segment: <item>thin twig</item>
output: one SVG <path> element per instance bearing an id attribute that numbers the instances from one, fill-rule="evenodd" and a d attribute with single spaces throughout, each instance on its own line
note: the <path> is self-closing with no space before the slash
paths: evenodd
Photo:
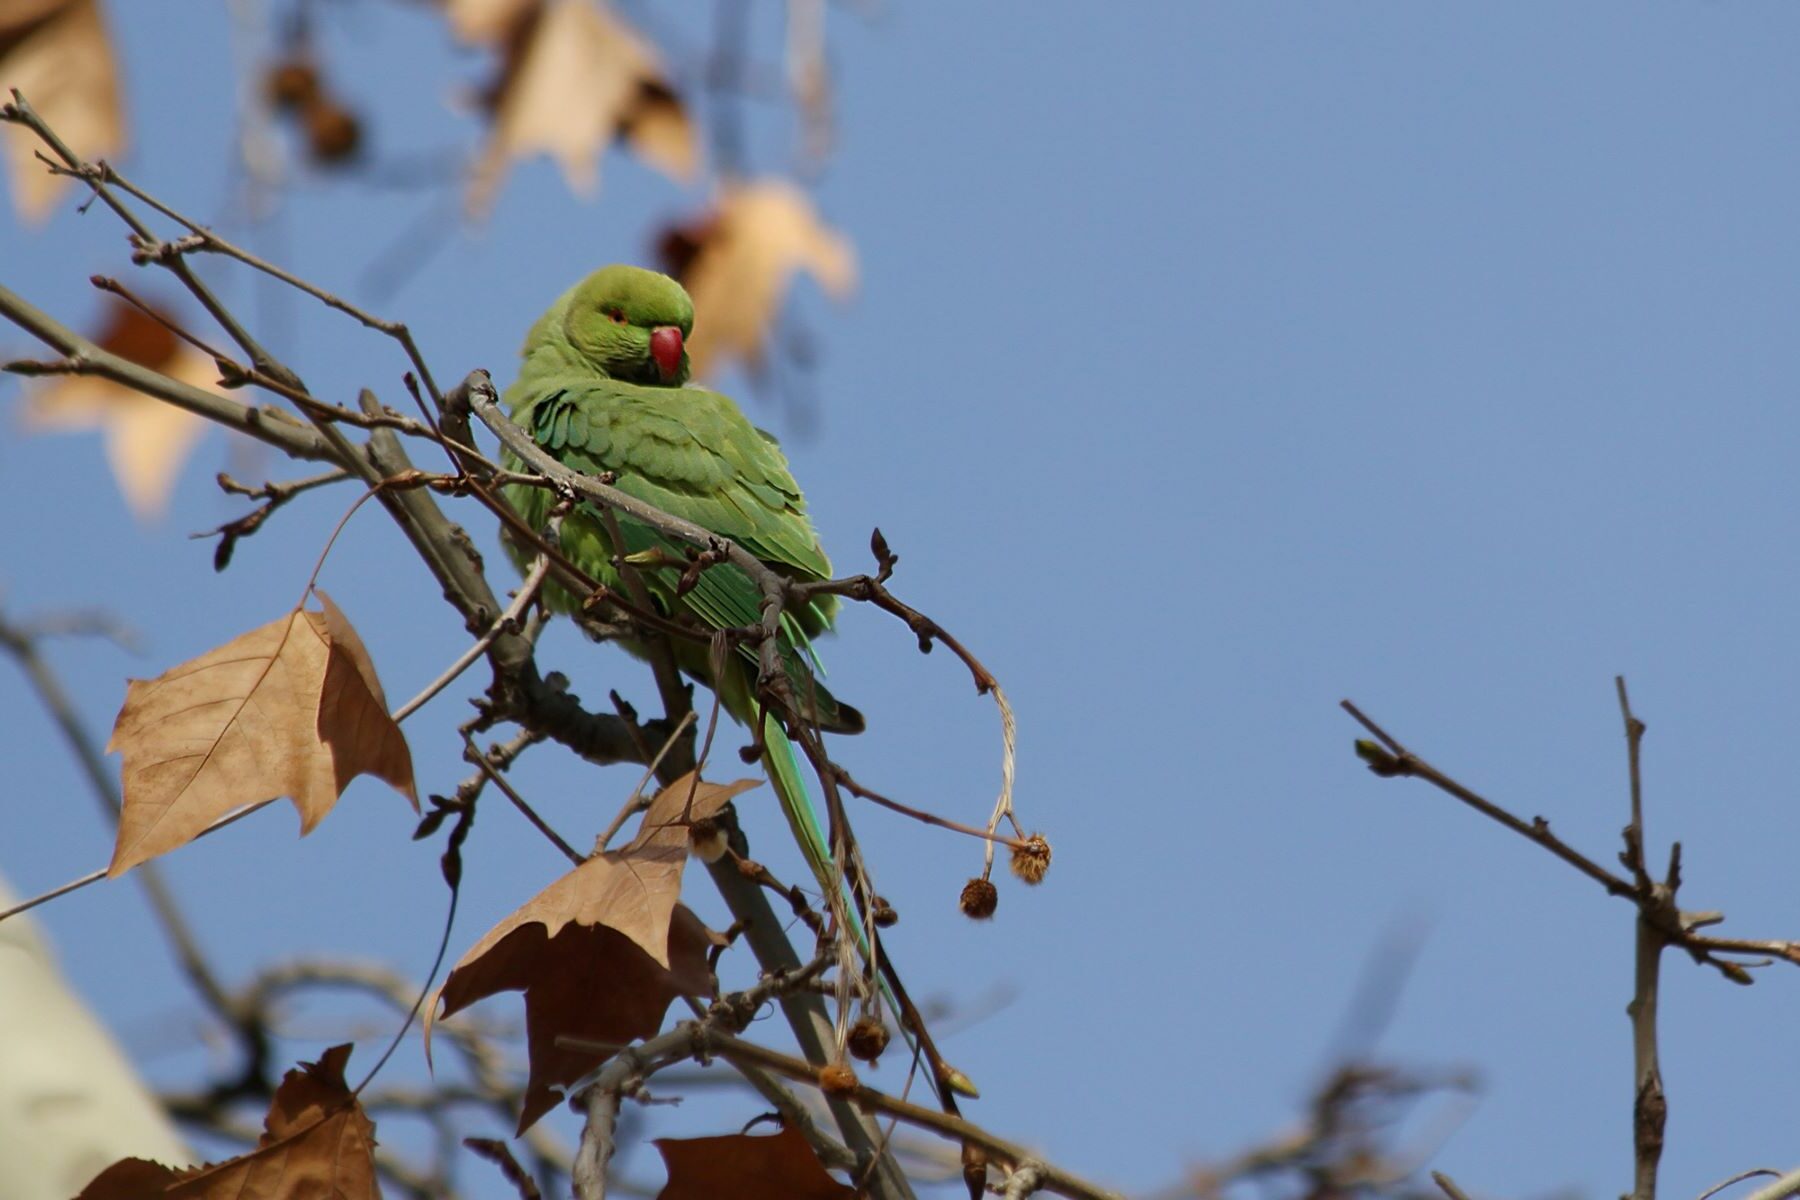
<path id="1" fill-rule="evenodd" d="M 1698 931 L 1721 922 L 1724 914 L 1710 910 L 1681 910 L 1674 902 L 1680 879 L 1680 842 L 1672 845 L 1667 883 L 1656 883 L 1645 870 L 1645 887 L 1614 874 L 1552 834 L 1547 821 L 1540 816 L 1526 822 L 1434 768 L 1392 736 L 1347 699 L 1339 704 L 1377 740 L 1357 742 L 1356 751 L 1373 773 L 1385 777 L 1415 777 L 1425 781 L 1557 855 L 1614 895 L 1630 901 L 1668 944 L 1680 947 L 1697 963 L 1714 968 L 1735 984 L 1753 983 L 1749 968 L 1767 964 L 1720 958 L 1721 954 L 1762 954 L 1800 966 L 1800 942 L 1779 939 L 1761 940 L 1712 937 Z M 1643 853 L 1633 826 L 1626 826 L 1626 862 Z"/>
<path id="2" fill-rule="evenodd" d="M 741 995 L 722 998 L 703 1020 L 687 1022 L 634 1046 L 620 1047 L 572 1037 L 557 1037 L 557 1046 L 609 1056 L 590 1085 L 591 1093 L 617 1093 L 675 1063 L 713 1055 L 749 1064 L 806 1084 L 820 1085 L 819 1068 L 809 1062 L 743 1040 L 726 1031 L 739 1025 L 737 1014 L 745 1007 L 757 1008 L 765 996 L 789 992 L 808 976 L 804 970 L 775 978 L 767 977 Z M 827 1093 L 827 1099 L 847 1100 L 864 1111 L 879 1111 L 962 1144 L 976 1146 L 1004 1166 L 1017 1170 L 1029 1164 L 1037 1168 L 1041 1189 L 1079 1200 L 1120 1200 L 1118 1195 L 1040 1159 L 1030 1151 L 956 1115 L 928 1108 L 856 1083 Z M 827 960 L 819 958 L 811 968 L 822 968 Z"/>
<path id="3" fill-rule="evenodd" d="M 64 739 L 116 831 L 123 804 L 116 776 L 107 769 L 100 746 L 93 740 L 56 673 L 39 652 L 34 639 L 0 615 L 0 646 L 16 660 Z M 136 874 L 186 976 L 213 1012 L 233 1027 L 243 1029 L 219 979 L 201 951 L 197 939 L 171 890 L 154 863 L 144 863 Z"/>
<path id="4" fill-rule="evenodd" d="M 858 1107 L 887 1113 L 910 1125 L 935 1132 L 947 1138 L 978 1145 L 1005 1165 L 1037 1161 L 1043 1178 L 1042 1189 L 1078 1200 L 1117 1200 L 1119 1195 L 1062 1169 L 1043 1162 L 1024 1147 L 1004 1139 L 964 1118 L 912 1103 L 857 1083 L 845 1093 Z M 742 1058 L 802 1082 L 817 1083 L 818 1069 L 801 1060 L 716 1031 L 702 1033 L 704 1048 L 726 1058 Z"/>
<path id="5" fill-rule="evenodd" d="M 651 759 L 642 777 L 604 831 L 596 839 L 596 848 L 605 849 L 630 817 L 648 807 L 650 800 L 644 793 L 644 789 L 653 777 L 666 756 L 685 732 L 698 719 L 696 714 L 690 707 L 681 717 L 672 731 Z"/>
<path id="6" fill-rule="evenodd" d="M 1754 1177 L 1765 1176 L 1780 1177 L 1781 1172 L 1770 1168 L 1753 1168 L 1733 1175 L 1713 1185 L 1701 1193 L 1695 1200 L 1707 1200 L 1735 1184 Z"/>
<path id="7" fill-rule="evenodd" d="M 1800 1168 L 1781 1176 L 1774 1182 L 1752 1193 L 1742 1200 L 1784 1200 L 1788 1197 L 1800 1192 Z"/>
<path id="8" fill-rule="evenodd" d="M 0 922 L 51 900 L 108 878 L 109 870 L 102 868 L 26 900 L 0 912 Z M 212 823 L 190 838 L 190 842 L 214 833 L 260 810 L 281 797 L 274 797 L 242 807 Z"/>
<path id="9" fill-rule="evenodd" d="M 839 781 L 852 794 L 920 822 L 1019 850 L 1028 849 L 1025 839 L 1011 837 L 998 833 L 992 828 L 975 827 L 940 816 L 925 810 L 917 809 L 879 793 L 855 780 L 848 771 L 839 766 L 834 769 Z"/>
<path id="10" fill-rule="evenodd" d="M 434 402 L 441 404 L 441 397 L 427 363 L 405 323 L 382 319 L 366 312 L 326 290 L 244 250 L 129 182 L 107 163 L 101 163 L 86 170 L 98 173 L 102 181 L 111 183 L 190 231 L 191 236 L 168 244 L 151 237 L 151 244 L 139 251 L 140 257 L 168 265 L 180 261 L 182 254 L 194 251 L 214 252 L 235 259 L 310 296 L 399 342 Z M 38 123 L 31 126 L 41 134 L 48 131 Z M 90 185 L 101 191 L 100 184 L 89 178 Z M 426 422 L 432 424 L 431 412 L 425 410 Z"/>
<path id="11" fill-rule="evenodd" d="M 1432 1179 L 1450 1200 L 1470 1200 L 1468 1194 L 1445 1173 L 1434 1170 L 1431 1174 Z"/>
<path id="12" fill-rule="evenodd" d="M 340 452 L 319 433 L 278 408 L 247 405 L 235 399 L 185 383 L 111 353 L 37 309 L 5 286 L 0 284 L 0 314 L 66 357 L 65 362 L 76 373 L 104 378 L 276 447 L 290 456 L 305 460 L 343 462 Z M 34 374 L 37 363 L 6 363 L 4 369 L 20 375 Z"/>
<path id="13" fill-rule="evenodd" d="M 1634 991 L 1627 1008 L 1632 1028 L 1634 1095 L 1633 1120 L 1634 1173 L 1633 1200 L 1655 1200 L 1658 1170 L 1664 1143 L 1667 1103 L 1660 1067 L 1658 1039 L 1658 1008 L 1661 954 L 1668 942 L 1661 922 L 1653 920 L 1653 912 L 1673 908 L 1675 898 L 1672 886 L 1658 884 L 1650 877 L 1645 860 L 1641 773 L 1641 741 L 1646 726 L 1632 713 L 1624 676 L 1616 676 L 1615 683 L 1627 744 L 1631 819 L 1624 832 L 1625 852 L 1621 856 L 1636 881 L 1641 907 L 1635 926 Z"/>
<path id="14" fill-rule="evenodd" d="M 314 488 L 339 482 L 350 477 L 349 471 L 339 468 L 301 479 L 287 482 L 267 482 L 258 487 L 248 487 L 222 472 L 215 477 L 221 490 L 264 502 L 248 512 L 211 530 L 190 534 L 191 540 L 218 536 L 220 540 L 214 554 L 214 570 L 223 570 L 229 563 L 238 541 L 257 532 L 273 513 L 296 496 Z"/>
<path id="15" fill-rule="evenodd" d="M 587 860 L 548 825 L 522 796 L 488 760 L 479 750 L 470 734 L 464 731 L 465 759 L 478 767 L 536 829 L 550 841 L 577 867 Z"/>
<path id="16" fill-rule="evenodd" d="M 479 638 L 473 643 L 443 672 L 410 700 L 394 711 L 393 719 L 396 723 L 403 721 L 451 683 L 479 658 L 502 632 L 516 632 L 520 618 L 535 599 L 548 573 L 548 561 L 540 556 L 533 563 L 511 604 Z"/>
<path id="17" fill-rule="evenodd" d="M 1629 897 L 1635 894 L 1631 884 L 1574 849 L 1551 832 L 1548 821 L 1540 816 L 1528 823 L 1448 777 L 1404 747 L 1349 700 L 1342 700 L 1340 706 L 1385 746 L 1394 759 L 1393 768 L 1378 773 L 1412 776 L 1422 779 L 1480 812 L 1484 815 L 1545 848 L 1605 888 L 1610 894 Z"/>
<path id="18" fill-rule="evenodd" d="M 505 1142 L 497 1139 L 469 1137 L 462 1139 L 462 1145 L 478 1156 L 495 1163 L 500 1168 L 504 1178 L 515 1188 L 520 1200 L 542 1200 L 542 1194 L 536 1183 L 516 1160 Z M 365 1099 L 365 1108 L 371 1107 Z"/>
<path id="19" fill-rule="evenodd" d="M 302 388 L 299 378 L 267 351 L 201 281 L 180 255 L 156 253 L 163 243 L 139 217 L 106 186 L 111 171 L 103 164 L 89 164 L 80 159 L 41 118 L 16 88 L 11 90 L 12 102 L 0 106 L 0 119 L 26 126 L 55 153 L 67 169 L 63 172 L 82 180 L 133 231 L 135 244 L 153 260 L 173 273 L 251 360 L 255 368 L 295 387 Z"/>
<path id="20" fill-rule="evenodd" d="M 782 1081 L 762 1069 L 746 1063 L 731 1063 L 741 1078 L 774 1106 L 787 1126 L 801 1133 L 825 1165 L 847 1170 L 856 1169 L 857 1158 L 844 1146 L 823 1131 L 807 1109 Z M 683 996 L 696 1018 L 705 1019 L 710 1009 L 695 998 Z M 755 1019 L 752 1011 L 748 1019 Z"/>

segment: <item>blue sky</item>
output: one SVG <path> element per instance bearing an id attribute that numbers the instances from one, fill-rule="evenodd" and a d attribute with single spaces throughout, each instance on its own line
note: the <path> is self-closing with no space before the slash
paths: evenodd
<path id="1" fill-rule="evenodd" d="M 1020 717 L 1019 803 L 1057 852 L 1041 889 L 1004 885 L 997 919 L 973 926 L 953 911 L 980 848 L 876 811 L 856 815 L 881 885 L 904 913 L 891 942 L 916 990 L 977 1009 L 997 993 L 1011 1002 L 947 1040 L 947 1053 L 984 1086 L 978 1117 L 1092 1177 L 1143 1190 L 1289 1121 L 1318 1073 L 1364 962 L 1395 929 L 1422 929 L 1423 945 L 1380 1049 L 1403 1063 L 1478 1068 L 1482 1102 L 1434 1162 L 1479 1195 L 1616 1194 L 1629 1186 L 1631 912 L 1559 863 L 1419 784 L 1373 779 L 1351 757 L 1347 695 L 1439 766 L 1609 861 L 1627 810 L 1614 673 L 1626 673 L 1642 717 L 1652 846 L 1683 840 L 1690 906 L 1726 910 L 1731 935 L 1800 936 L 1790 859 L 1800 831 L 1794 774 L 1800 350 L 1788 327 L 1800 296 L 1800 80 L 1791 69 L 1800 11 L 1783 4 L 1306 4 L 1158 6 L 886 5 L 872 19 L 831 11 L 842 141 L 815 194 L 860 251 L 862 291 L 843 309 L 803 286 L 794 304 L 820 346 L 816 427 L 787 441 L 829 549 L 850 570 L 878 524 L 902 556 L 895 589 L 965 639 L 1005 683 Z M 234 515 L 209 474 L 286 472 L 214 434 L 159 525 L 134 522 L 105 478 L 97 438 L 10 438 L 0 452 L 0 578 L 9 612 L 105 605 L 145 632 L 142 658 L 99 644 L 58 644 L 55 655 L 96 729 L 108 727 L 128 675 L 150 676 L 286 609 L 347 495 L 289 507 L 218 577 L 190 533 Z M 413 844 L 403 802 L 364 780 L 305 843 L 277 809 L 168 861 L 207 946 L 232 969 L 297 952 L 352 951 L 423 971 L 443 901 L 432 847 Z M 646 227 L 701 201 L 615 153 L 596 204 L 571 197 L 547 163 L 516 172 L 489 227 L 450 239 L 380 310 L 409 320 L 442 379 L 482 365 L 505 377 L 524 326 L 579 272 L 644 253 Z M 1744 990 L 1668 955 L 1664 987 L 1668 1195 L 1689 1195 L 1744 1167 L 1791 1165 L 1800 972 L 1771 967 Z M 871 732 L 841 750 L 858 777 L 967 821 L 984 816 L 998 776 L 995 717 L 947 654 L 920 658 L 898 624 L 853 610 L 827 650 L 833 687 L 868 713 Z M 135 177 L 180 207 L 223 214 L 232 80 L 222 21 L 113 4 L 133 109 Z M 128 882 L 72 895 L 42 912 L 72 976 L 156 1077 L 186 1079 L 204 1062 L 182 986 Z M 442 105 L 453 77 L 474 75 L 420 9 L 347 5 L 326 34 L 345 91 L 392 113 L 374 134 L 384 156 L 457 144 L 468 129 Z M 10 775 L 0 870 L 30 893 L 105 862 L 108 831 L 14 672 L 0 671 Z M 357 518 L 322 579 L 369 641 L 391 695 L 409 695 L 458 653 L 460 627 L 373 508 Z M 363 267 L 434 201 L 427 194 L 310 183 L 250 242 L 353 296 Z M 320 393 L 402 400 L 396 352 L 348 322 L 219 274 Z M 66 213 L 36 233 L 0 222 L 0 280 L 77 324 L 95 308 L 84 277 L 128 269 L 115 223 Z M 495 807 L 471 840 L 459 949 L 562 869 L 553 851 Z M 552 749 L 522 763 L 518 782 L 576 842 L 609 817 L 631 773 L 593 773 Z M 638 666 L 563 636 L 548 654 L 587 696 L 651 694 Z M 458 698 L 446 695 L 409 726 L 425 791 L 455 786 Z M 736 1127 L 754 1104 L 657 1112 L 656 1130 Z M 791 130 L 769 113 L 752 122 L 756 160 L 779 167 Z M 729 379 L 757 420 L 794 435 L 791 411 Z M 774 45 L 779 10 L 762 4 L 754 28 Z"/>

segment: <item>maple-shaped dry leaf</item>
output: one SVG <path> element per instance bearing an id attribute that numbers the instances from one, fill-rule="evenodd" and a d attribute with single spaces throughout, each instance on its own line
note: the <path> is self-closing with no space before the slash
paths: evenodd
<path id="1" fill-rule="evenodd" d="M 10 98 L 10 89 L 18 89 L 76 155 L 89 160 L 116 155 L 125 144 L 116 63 L 97 0 L 64 0 L 59 4 L 35 0 L 7 0 L 0 4 L 0 98 Z M 45 147 L 36 134 L 21 125 L 0 126 L 0 137 L 11 174 L 15 209 L 27 223 L 42 222 L 69 181 L 66 177 L 52 175 L 34 154 Z"/>
<path id="2" fill-rule="evenodd" d="M 153 1196 L 192 1200 L 377 1200 L 381 1195 L 374 1164 L 374 1127 L 347 1086 L 343 1072 L 352 1048 L 343 1044 L 326 1050 L 318 1063 L 304 1063 L 284 1076 L 265 1119 L 265 1130 L 256 1149 L 217 1164 L 177 1169 L 139 1159 L 124 1159 L 107 1168 L 86 1187 L 76 1200 L 141 1200 Z"/>
<path id="3" fill-rule="evenodd" d="M 418 807 L 409 751 L 386 706 L 365 649 L 335 605 L 320 591 L 323 613 L 296 610 L 150 680 L 131 680 L 107 750 L 123 753 L 124 802 L 110 876 L 186 843 L 232 809 L 280 796 L 289 796 L 301 816 L 303 836 L 332 808 L 346 783 L 365 772 L 386 780 Z"/>
<path id="4" fill-rule="evenodd" d="M 796 271 L 811 273 L 828 293 L 841 300 L 849 295 L 857 282 L 854 250 L 844 237 L 822 223 L 806 194 L 786 180 L 767 179 L 726 186 L 711 214 L 665 232 L 660 241 L 665 268 L 682 281 L 693 300 L 696 316 L 688 348 L 693 374 L 704 377 L 732 357 L 754 365 L 760 361 L 764 340 Z"/>
<path id="5" fill-rule="evenodd" d="M 717 985 L 708 963 L 708 950 L 723 941 L 682 904 L 674 907 L 664 954 L 671 966 L 663 968 L 631 940 L 610 927 L 569 922 L 553 935 L 537 920 L 516 926 L 480 956 L 458 966 L 441 990 L 445 1018 L 476 1001 L 505 990 L 524 992 L 529 1073 L 517 1129 L 521 1134 L 560 1101 L 566 1087 L 600 1065 L 607 1054 L 558 1046 L 557 1038 L 568 1037 L 620 1046 L 656 1034 L 671 1002 L 681 995 L 712 997 Z M 434 1027 L 428 1018 L 426 1038 Z M 434 996 L 427 1012 L 435 1011 Z"/>
<path id="6" fill-rule="evenodd" d="M 168 403 L 95 376 L 64 375 L 30 384 L 23 412 L 27 429 L 68 431 L 98 429 L 104 431 L 106 452 L 114 477 L 132 510 L 141 518 L 160 516 L 183 464 L 207 426 L 203 418 Z M 156 320 L 131 304 L 114 299 L 107 312 L 105 327 L 94 339 L 99 348 L 198 388 L 218 392 L 217 368 L 211 359 L 184 343 Z"/>
<path id="7" fill-rule="evenodd" d="M 426 1008 L 427 1051 L 435 1021 L 499 991 L 524 990 L 531 1069 L 519 1130 L 536 1121 L 561 1095 L 552 1085 L 568 1084 L 595 1067 L 604 1056 L 555 1046 L 559 1035 L 620 1045 L 656 1033 L 671 1000 L 682 994 L 712 995 L 715 987 L 705 953 L 718 939 L 678 901 L 690 822 L 714 817 L 732 797 L 758 784 L 752 779 L 723 785 L 701 782 L 691 773 L 659 792 L 646 812 L 640 832 L 624 849 L 595 856 L 561 877 L 484 935 L 458 962 Z"/>
<path id="8" fill-rule="evenodd" d="M 652 46 L 599 0 L 549 0 L 520 17 L 501 6 L 471 6 L 463 11 L 464 27 L 488 31 L 506 30 L 502 74 L 490 94 L 493 127 L 472 174 L 466 209 L 472 217 L 486 216 L 509 163 L 546 152 L 559 162 L 568 185 L 579 194 L 590 195 L 596 182 L 599 156 L 615 137 L 623 137 L 642 158 L 666 174 L 683 181 L 693 176 L 697 155 L 695 136 L 686 112 L 666 78 Z"/>
<path id="9" fill-rule="evenodd" d="M 348 619 L 324 591 L 315 589 L 320 599 L 330 652 L 318 702 L 317 736 L 331 751 L 337 791 L 339 795 L 358 774 L 368 773 L 382 779 L 406 795 L 418 812 L 418 803 L 409 748 L 397 723 L 392 718 L 370 654 Z"/>
<path id="10" fill-rule="evenodd" d="M 663 1138 L 653 1140 L 666 1164 L 668 1179 L 656 1200 L 710 1200 L 727 1195 L 741 1200 L 844 1200 L 859 1193 L 831 1176 L 804 1137 L 793 1128 L 785 1127 L 772 1136 L 743 1134 L 689 1139 Z"/>

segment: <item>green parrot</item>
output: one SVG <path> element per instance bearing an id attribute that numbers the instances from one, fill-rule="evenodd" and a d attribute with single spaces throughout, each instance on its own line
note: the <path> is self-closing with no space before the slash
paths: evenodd
<path id="1" fill-rule="evenodd" d="M 776 569 L 800 581 L 828 579 L 832 570 L 807 515 L 803 497 L 774 438 L 753 426 L 729 397 L 688 383 L 686 344 L 693 322 L 693 305 L 679 282 L 659 273 L 623 264 L 597 270 L 561 296 L 532 327 L 521 350 L 522 366 L 503 398 L 512 418 L 561 464 L 585 474 L 612 473 L 617 489 L 724 536 Z M 727 563 L 709 566 L 685 594 L 678 594 L 685 547 L 622 513 L 612 514 L 622 546 L 613 546 L 613 527 L 596 508 L 582 504 L 562 519 L 561 551 L 600 583 L 627 593 L 614 553 L 629 560 L 664 615 L 712 629 L 753 625 L 761 619 L 761 590 L 744 571 Z M 832 626 L 838 598 L 825 594 L 783 614 L 780 655 L 804 715 L 825 731 L 853 734 L 864 729 L 861 713 L 836 699 L 815 675 L 810 642 Z M 840 895 L 830 852 L 793 747 L 777 718 L 763 717 L 766 768 L 794 835 L 827 897 Z M 713 688 L 727 712 L 746 726 L 756 720 L 757 646 L 744 644 L 729 654 L 722 677 L 714 678 L 709 645 L 695 639 L 671 638 L 679 668 Z M 555 499 L 547 489 L 511 485 L 506 497 L 530 526 L 543 529 Z M 581 598 L 551 583 L 544 594 L 553 610 L 578 612 Z M 508 551 L 523 569 L 532 555 L 507 538 Z M 640 658 L 646 649 L 625 643 Z"/>

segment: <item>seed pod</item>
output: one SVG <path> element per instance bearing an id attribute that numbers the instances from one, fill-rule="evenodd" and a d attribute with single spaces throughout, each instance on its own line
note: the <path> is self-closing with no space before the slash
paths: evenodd
<path id="1" fill-rule="evenodd" d="M 361 127 L 359 118 L 346 107 L 322 95 L 306 106 L 303 118 L 309 153 L 314 162 L 325 164 L 338 164 L 354 156 L 360 147 Z"/>
<path id="2" fill-rule="evenodd" d="M 1047 871 L 1052 854 L 1050 845 L 1041 834 L 1034 833 L 1025 840 L 1024 844 L 1012 850 L 1009 863 L 1012 873 L 1026 883 L 1034 885 L 1042 881 Z"/>
<path id="3" fill-rule="evenodd" d="M 704 863 L 711 864 L 723 857 L 727 848 L 727 836 L 717 821 L 709 819 L 702 819 L 691 823 L 688 832 L 690 853 Z"/>
<path id="4" fill-rule="evenodd" d="M 876 1062 L 889 1043 L 890 1034 L 884 1022 L 872 1015 L 864 1015 L 853 1024 L 848 1035 L 847 1046 L 850 1054 L 857 1059 L 872 1063 Z"/>
<path id="5" fill-rule="evenodd" d="M 974 919 L 984 919 L 991 918 L 996 910 L 998 898 L 997 888 L 988 879 L 977 877 L 969 880 L 962 890 L 958 905 L 966 915 Z"/>
<path id="6" fill-rule="evenodd" d="M 264 90 L 271 103 L 278 109 L 294 111 L 302 110 L 316 101 L 322 93 L 318 69 L 308 58 L 295 56 L 270 64 L 264 76 Z"/>

